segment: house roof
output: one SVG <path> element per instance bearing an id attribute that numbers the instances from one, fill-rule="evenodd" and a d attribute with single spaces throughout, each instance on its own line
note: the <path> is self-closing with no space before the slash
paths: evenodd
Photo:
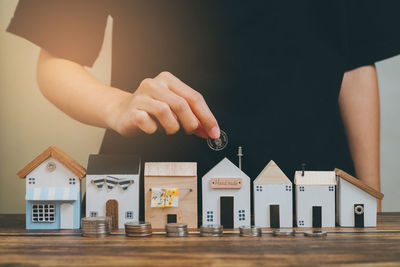
<path id="1" fill-rule="evenodd" d="M 139 174 L 141 161 L 139 156 L 135 155 L 110 154 L 109 154 L 93 154 L 89 156 L 87 171 L 87 175 L 91 175 L 116 174 Z"/>
<path id="2" fill-rule="evenodd" d="M 349 174 L 342 170 L 335 168 L 335 170 L 334 171 L 337 176 L 347 181 L 364 191 L 378 199 L 383 199 L 384 195 L 384 194 L 376 190 L 362 182 L 358 179 Z"/>
<path id="3" fill-rule="evenodd" d="M 203 176 L 202 179 L 209 178 L 220 178 L 218 177 L 225 178 L 238 178 L 238 176 L 241 178 L 245 178 L 249 180 L 251 179 L 246 174 L 227 158 L 225 157 L 216 165 Z M 209 175 L 213 173 L 213 176 Z M 231 174 L 234 173 L 233 175 Z"/>
<path id="4" fill-rule="evenodd" d="M 50 157 L 52 157 L 57 160 L 67 168 L 73 173 L 81 180 L 86 174 L 86 170 L 78 163 L 57 146 L 50 146 L 27 165 L 17 173 L 18 177 L 23 179 L 24 178 L 44 161 Z"/>
<path id="5" fill-rule="evenodd" d="M 294 183 L 297 185 L 336 185 L 336 179 L 335 172 L 333 171 L 306 171 L 304 172 L 304 176 L 302 176 L 302 171 L 297 171 L 295 172 L 295 176 Z"/>
<path id="6" fill-rule="evenodd" d="M 145 165 L 144 176 L 160 176 L 166 177 L 164 176 L 185 177 L 190 177 L 197 176 L 197 162 L 146 162 Z"/>
<path id="7" fill-rule="evenodd" d="M 258 185 L 265 184 L 291 184 L 291 182 L 288 178 L 275 162 L 272 159 L 265 167 L 257 177 L 254 181 L 255 184 L 260 184 Z"/>

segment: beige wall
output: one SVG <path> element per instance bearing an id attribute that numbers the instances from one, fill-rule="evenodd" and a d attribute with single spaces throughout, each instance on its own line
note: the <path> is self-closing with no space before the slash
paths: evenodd
<path id="1" fill-rule="evenodd" d="M 24 181 L 17 179 L 16 172 L 51 144 L 58 145 L 85 167 L 89 153 L 97 153 L 104 130 L 84 125 L 71 119 L 51 105 L 40 93 L 35 80 L 35 66 L 39 50 L 36 46 L 22 39 L 5 32 L 7 26 L 13 14 L 17 0 L 0 0 L 0 7 L 0 213 L 24 213 L 25 201 L 24 203 L 25 187 Z M 400 162 L 400 123 L 398 118 L 400 113 L 400 56 L 377 64 L 381 94 L 382 112 L 382 190 L 385 195 L 383 206 L 384 211 L 400 211 L 398 203 L 399 197 L 400 180 L 398 176 L 398 166 Z M 111 28 L 109 23 L 104 44 L 99 58 L 91 71 L 96 77 L 104 82 L 109 83 L 110 78 L 111 42 Z"/>
<path id="2" fill-rule="evenodd" d="M 26 40 L 5 32 L 7 26 L 12 16 L 18 0 L 1 0 L 0 5 L 0 213 L 23 213 L 25 209 L 25 181 L 17 178 L 16 173 L 37 155 L 51 145 L 57 145 L 79 162 L 82 166 L 86 167 L 88 154 L 97 152 L 99 148 L 104 131 L 103 129 L 87 126 L 72 119 L 57 109 L 40 94 L 35 78 L 35 71 L 39 48 Z M 109 83 L 110 79 L 111 53 L 111 18 L 106 31 L 106 36 L 100 56 L 95 65 L 90 71 L 101 81 Z"/>

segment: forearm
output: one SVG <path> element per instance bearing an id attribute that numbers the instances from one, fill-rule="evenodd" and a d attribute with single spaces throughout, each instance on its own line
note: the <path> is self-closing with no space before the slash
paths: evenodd
<path id="1" fill-rule="evenodd" d="M 127 93 L 121 90 L 105 85 L 98 81 L 80 65 L 71 61 L 59 58 L 53 56 L 45 50 L 41 50 L 39 57 L 37 68 L 37 80 L 41 91 L 46 98 L 61 110 L 73 118 L 87 124 L 105 128 L 112 128 L 113 119 L 112 118 L 112 110 L 116 104 L 120 102 Z"/>
<path id="2" fill-rule="evenodd" d="M 345 73 L 344 75 L 339 98 L 339 104 L 354 164 L 357 177 L 368 185 L 380 191 L 380 113 L 379 94 L 376 70 L 374 66 L 366 66 Z"/>
<path id="3" fill-rule="evenodd" d="M 41 50 L 37 68 L 37 80 L 43 95 L 57 107 L 73 118 L 87 124 L 112 129 L 124 136 L 133 136 L 139 129 L 148 134 L 154 133 L 161 124 L 167 134 L 175 134 L 181 127 L 189 134 L 195 134 L 204 138 L 208 136 L 215 139 L 219 137 L 220 133 L 217 121 L 200 93 L 191 88 L 169 72 L 162 72 L 154 78 L 145 78 L 133 94 L 105 85 L 98 81 L 80 65 L 71 61 L 53 56 L 45 50 Z"/>

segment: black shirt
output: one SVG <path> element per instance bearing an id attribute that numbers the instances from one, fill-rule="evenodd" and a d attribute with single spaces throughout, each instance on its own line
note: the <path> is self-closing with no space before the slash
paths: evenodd
<path id="1" fill-rule="evenodd" d="M 21 1 L 7 30 L 29 40 L 56 55 L 92 67 L 101 48 L 107 18 L 110 14 L 113 18 L 112 49 L 112 85 L 132 93 L 144 78 L 153 77 L 165 70 L 171 72 L 197 91 L 201 92 L 218 121 L 221 128 L 227 132 L 229 140 L 228 148 L 218 152 L 209 149 L 205 140 L 181 132 L 172 136 L 167 136 L 161 132 L 151 135 L 140 134 L 131 138 L 122 137 L 112 131 L 106 131 L 100 153 L 126 153 L 139 154 L 143 161 L 198 161 L 198 174 L 200 178 L 225 156 L 237 163 L 237 146 L 244 147 L 243 169 L 253 180 L 272 158 L 279 165 L 291 180 L 302 162 L 307 163 L 307 169 L 330 170 L 337 167 L 353 173 L 353 166 L 338 106 L 338 97 L 344 72 L 397 54 L 400 50 L 398 1 L 242 1 L 224 0 L 180 1 L 176 0 L 160 1 L 77 1 L 42 0 L 38 1 Z"/>

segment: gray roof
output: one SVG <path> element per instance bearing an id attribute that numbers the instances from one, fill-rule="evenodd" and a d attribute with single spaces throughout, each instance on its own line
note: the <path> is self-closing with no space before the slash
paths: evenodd
<path id="1" fill-rule="evenodd" d="M 94 154 L 89 156 L 88 164 L 87 169 L 87 175 L 110 174 L 139 174 L 141 161 L 139 156 L 135 155 L 98 154 L 97 154 Z"/>

